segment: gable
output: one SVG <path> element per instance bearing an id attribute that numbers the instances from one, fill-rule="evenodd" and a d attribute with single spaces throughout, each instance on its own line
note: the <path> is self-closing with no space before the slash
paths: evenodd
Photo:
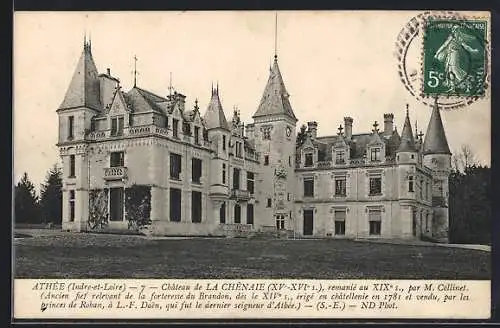
<path id="1" fill-rule="evenodd" d="M 119 89 L 115 94 L 113 101 L 107 113 L 109 115 L 122 115 L 127 113 L 131 111 L 128 108 L 124 98 Z"/>

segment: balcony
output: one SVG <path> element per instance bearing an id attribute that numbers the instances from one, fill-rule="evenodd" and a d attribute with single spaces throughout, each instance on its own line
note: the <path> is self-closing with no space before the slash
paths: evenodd
<path id="1" fill-rule="evenodd" d="M 105 168 L 104 171 L 104 179 L 107 180 L 121 180 L 126 178 L 127 176 L 127 167 L 111 167 L 109 168 Z"/>
<path id="2" fill-rule="evenodd" d="M 231 198 L 238 200 L 248 201 L 250 199 L 250 195 L 249 191 L 246 190 L 234 189 L 232 190 L 231 191 Z"/>

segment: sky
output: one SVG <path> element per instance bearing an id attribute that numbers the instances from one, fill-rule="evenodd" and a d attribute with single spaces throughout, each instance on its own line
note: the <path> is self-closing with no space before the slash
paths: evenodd
<path id="1" fill-rule="evenodd" d="M 209 102 L 211 84 L 218 82 L 221 99 L 228 121 L 236 105 L 244 122 L 249 123 L 259 103 L 267 80 L 275 49 L 275 11 L 229 12 L 16 12 L 14 19 L 14 100 L 13 108 L 14 183 L 26 172 L 37 187 L 43 182 L 48 170 L 60 160 L 57 146 L 58 120 L 56 111 L 64 97 L 82 50 L 85 31 L 91 37 L 93 58 L 101 74 L 109 67 L 112 75 L 119 78 L 125 92 L 133 86 L 133 55 L 137 56 L 138 86 L 164 96 L 168 94 L 170 73 L 175 90 L 187 96 L 186 107 L 192 108 L 197 97 L 203 114 Z M 383 126 L 383 113 L 393 113 L 396 126 L 401 133 L 407 103 L 409 107 L 412 125 L 425 133 L 431 110 L 410 95 L 399 80 L 396 60 L 394 55 L 396 38 L 402 27 L 420 12 L 352 12 L 289 11 L 278 12 L 277 37 L 277 52 L 280 69 L 295 113 L 299 120 L 297 128 L 308 121 L 318 121 L 318 136 L 335 134 L 345 115 L 354 118 L 353 133 L 371 132 L 375 120 Z M 456 153 L 464 143 L 471 146 L 481 164 L 490 165 L 490 99 L 481 99 L 467 107 L 441 113 L 451 152 Z"/>

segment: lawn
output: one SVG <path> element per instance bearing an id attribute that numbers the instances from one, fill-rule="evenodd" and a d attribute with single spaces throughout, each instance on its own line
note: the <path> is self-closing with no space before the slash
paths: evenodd
<path id="1" fill-rule="evenodd" d="M 268 240 L 246 239 L 168 239 L 154 240 L 133 236 L 94 234 L 54 233 L 15 240 L 15 278 L 22 278 L 237 278 L 296 278 L 329 279 L 357 278 L 370 279 L 490 279 L 490 252 L 442 247 L 399 245 L 341 240 Z"/>

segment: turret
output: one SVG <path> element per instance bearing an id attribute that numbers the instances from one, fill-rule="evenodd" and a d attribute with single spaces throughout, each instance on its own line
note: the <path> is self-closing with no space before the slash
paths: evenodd
<path id="1" fill-rule="evenodd" d="M 429 122 L 423 145 L 423 164 L 433 171 L 432 204 L 433 208 L 433 229 L 432 234 L 434 238 L 446 242 L 448 241 L 449 214 L 448 209 L 449 187 L 449 176 L 451 168 L 451 154 L 446 137 L 440 113 L 436 99 Z"/>
<path id="2" fill-rule="evenodd" d="M 404 164 L 417 163 L 418 157 L 417 159 L 418 151 L 416 147 L 409 116 L 408 105 L 407 106 L 406 115 L 404 124 L 403 129 L 401 135 L 401 139 L 400 144 L 396 152 L 396 158 L 398 164 Z"/>

